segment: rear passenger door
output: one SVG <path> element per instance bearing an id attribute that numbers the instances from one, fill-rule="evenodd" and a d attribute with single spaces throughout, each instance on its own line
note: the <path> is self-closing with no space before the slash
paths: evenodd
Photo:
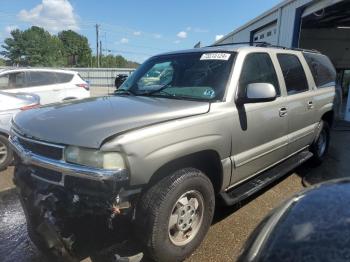
<path id="1" fill-rule="evenodd" d="M 57 85 L 56 83 L 57 81 L 55 72 L 39 71 L 27 71 L 27 86 L 23 90 L 23 92 L 34 93 L 40 96 L 40 104 L 47 104 L 56 102 L 60 102 L 65 96 L 65 91 L 63 87 Z"/>
<path id="2" fill-rule="evenodd" d="M 279 62 L 282 71 L 286 89 L 287 91 L 287 103 L 288 125 L 288 135 L 289 139 L 288 154 L 292 154 L 302 149 L 311 144 L 314 137 L 314 133 L 317 121 L 317 114 L 315 114 L 315 110 L 314 91 L 309 87 L 309 80 L 304 72 L 307 65 L 303 65 L 304 60 L 299 55 L 283 53 L 284 54 L 277 54 L 277 58 Z"/>
<path id="3" fill-rule="evenodd" d="M 286 157 L 288 142 L 288 118 L 283 111 L 286 106 L 286 98 L 281 95 L 279 81 L 271 58 L 268 53 L 250 53 L 245 58 L 238 85 L 239 91 L 244 93 L 248 84 L 255 83 L 267 83 L 271 84 L 275 87 L 277 95 L 276 100 L 270 102 L 254 103 L 248 103 L 241 106 L 237 105 L 239 120 L 233 125 L 232 144 L 233 146 L 232 151 L 235 168 L 233 171 L 231 184 L 234 184 L 250 177 L 267 168 Z"/>

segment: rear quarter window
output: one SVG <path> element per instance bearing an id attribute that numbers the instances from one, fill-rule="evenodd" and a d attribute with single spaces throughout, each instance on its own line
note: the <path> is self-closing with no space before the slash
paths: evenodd
<path id="1" fill-rule="evenodd" d="M 320 88 L 332 86 L 334 86 L 336 81 L 336 71 L 332 63 L 328 57 L 320 54 L 309 53 L 305 53 L 303 54 L 308 65 L 311 71 L 317 87 Z"/>
<path id="2" fill-rule="evenodd" d="M 73 77 L 73 74 L 63 73 L 56 73 L 57 81 L 57 83 L 66 83 L 71 81 Z"/>

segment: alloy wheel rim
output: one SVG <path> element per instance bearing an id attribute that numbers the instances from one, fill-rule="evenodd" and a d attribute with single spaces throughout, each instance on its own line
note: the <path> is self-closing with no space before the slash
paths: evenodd
<path id="1" fill-rule="evenodd" d="M 2 142 L 0 140 L 0 164 L 4 163 L 5 162 L 7 158 L 8 152 L 6 145 Z"/>
<path id="2" fill-rule="evenodd" d="M 173 207 L 172 211 L 170 215 L 168 226 L 168 231 L 169 237 L 172 243 L 177 246 L 183 246 L 189 243 L 195 238 L 198 233 L 203 221 L 204 209 L 204 202 L 203 197 L 201 193 L 195 190 L 191 190 L 186 192 L 178 199 Z"/>

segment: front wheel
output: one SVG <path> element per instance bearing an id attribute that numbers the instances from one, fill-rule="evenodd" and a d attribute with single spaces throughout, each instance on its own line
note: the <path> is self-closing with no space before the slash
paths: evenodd
<path id="1" fill-rule="evenodd" d="M 10 165 L 12 161 L 13 157 L 13 153 L 9 145 L 8 139 L 5 136 L 1 135 L 0 136 L 0 171 L 6 169 L 8 165 Z"/>
<path id="2" fill-rule="evenodd" d="M 314 142 L 311 146 L 311 151 L 313 154 L 313 159 L 312 157 L 313 162 L 317 165 L 321 164 L 323 162 L 328 151 L 330 139 L 330 129 L 328 123 L 324 121 L 319 122 L 320 128 L 320 132 L 318 136 Z"/>
<path id="3" fill-rule="evenodd" d="M 187 168 L 175 172 L 171 175 L 164 178 L 153 186 L 142 196 L 136 212 L 136 221 L 138 230 L 136 234 L 142 241 L 149 256 L 156 261 L 182 261 L 192 253 L 200 244 L 204 238 L 211 224 L 214 212 L 215 204 L 214 190 L 211 182 L 207 176 L 197 169 Z"/>

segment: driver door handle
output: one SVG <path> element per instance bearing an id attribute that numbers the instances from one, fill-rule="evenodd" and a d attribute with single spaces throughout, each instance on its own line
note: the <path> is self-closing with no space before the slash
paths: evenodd
<path id="1" fill-rule="evenodd" d="M 283 108 L 280 108 L 279 112 L 279 116 L 282 117 L 283 117 L 287 116 L 288 112 L 287 108 L 285 107 L 281 107 Z"/>

